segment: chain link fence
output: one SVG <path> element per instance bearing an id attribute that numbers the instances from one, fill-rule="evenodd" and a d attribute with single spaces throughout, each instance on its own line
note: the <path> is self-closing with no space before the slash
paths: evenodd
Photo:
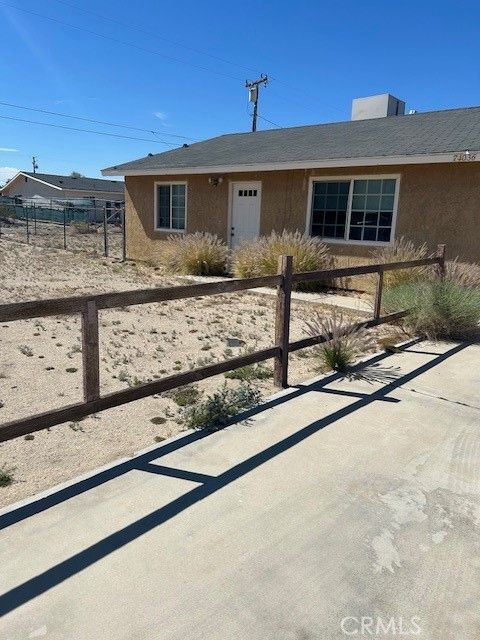
<path id="1" fill-rule="evenodd" d="M 126 256 L 125 241 L 125 215 L 124 202 L 118 202 L 93 199 L 74 199 L 68 200 L 37 198 L 26 199 L 0 196 L 0 239 L 27 243 L 39 246 L 91 253 L 125 260 Z"/>

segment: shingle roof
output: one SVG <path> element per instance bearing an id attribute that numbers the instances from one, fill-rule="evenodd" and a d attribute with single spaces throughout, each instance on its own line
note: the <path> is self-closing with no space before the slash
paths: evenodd
<path id="1" fill-rule="evenodd" d="M 36 173 L 23 171 L 21 173 L 38 179 L 63 189 L 79 190 L 92 192 L 99 191 L 123 194 L 124 190 L 124 181 L 94 178 L 66 176 L 53 174 Z"/>
<path id="2" fill-rule="evenodd" d="M 480 149 L 480 107 L 472 107 L 381 118 L 268 130 L 251 133 L 228 134 L 162 153 L 152 155 L 106 169 L 106 173 L 122 175 L 123 171 L 147 171 L 169 169 L 185 169 L 197 167 L 250 165 L 273 163 L 285 163 L 359 158 L 428 155 Z"/>

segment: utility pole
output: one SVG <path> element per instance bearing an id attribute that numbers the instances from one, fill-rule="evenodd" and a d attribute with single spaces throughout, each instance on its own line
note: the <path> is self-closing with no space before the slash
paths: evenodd
<path id="1" fill-rule="evenodd" d="M 252 118 L 252 132 L 255 132 L 257 128 L 258 99 L 259 99 L 259 88 L 262 83 L 266 88 L 268 80 L 268 76 L 262 73 L 260 78 L 254 81 L 246 81 L 246 85 L 245 85 L 249 92 L 249 102 L 254 104 Z"/>
<path id="2" fill-rule="evenodd" d="M 38 164 L 35 156 L 32 156 L 32 162 L 33 172 L 35 175 L 37 168 L 38 170 Z"/>

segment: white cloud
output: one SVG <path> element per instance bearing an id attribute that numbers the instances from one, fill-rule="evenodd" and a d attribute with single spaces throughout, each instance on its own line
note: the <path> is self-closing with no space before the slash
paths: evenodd
<path id="1" fill-rule="evenodd" d="M 0 152 L 18 152 L 19 150 L 15 148 L 0 147 Z"/>
<path id="2" fill-rule="evenodd" d="M 19 169 L 11 167 L 3 166 L 5 167 L 0 167 L 0 185 L 1 185 L 5 184 L 7 180 L 10 180 L 19 170 Z"/>
<path id="3" fill-rule="evenodd" d="M 167 115 L 166 113 L 161 111 L 158 111 L 154 113 L 155 117 L 156 117 L 160 120 L 163 121 L 167 120 Z"/>

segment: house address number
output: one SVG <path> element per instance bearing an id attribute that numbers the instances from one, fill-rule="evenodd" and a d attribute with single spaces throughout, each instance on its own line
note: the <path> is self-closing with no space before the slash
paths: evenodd
<path id="1" fill-rule="evenodd" d="M 477 158 L 477 153 L 467 153 L 463 152 L 465 153 L 455 153 L 453 156 L 453 161 L 456 162 L 462 162 L 475 161 Z"/>

